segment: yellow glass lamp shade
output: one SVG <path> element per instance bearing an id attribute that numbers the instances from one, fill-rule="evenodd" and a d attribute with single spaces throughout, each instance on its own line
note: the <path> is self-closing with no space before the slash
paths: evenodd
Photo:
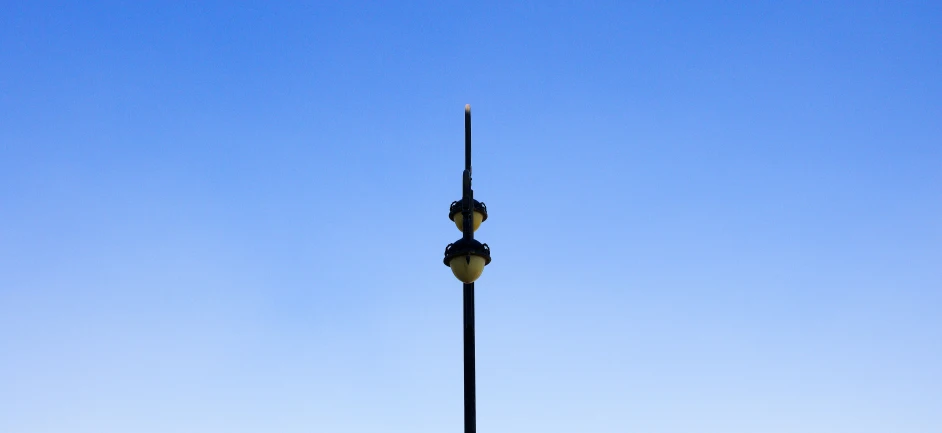
<path id="1" fill-rule="evenodd" d="M 482 275 L 485 265 L 485 258 L 477 255 L 467 255 L 452 258 L 450 262 L 450 267 L 456 278 L 466 284 L 471 283 L 478 279 Z"/>
<path id="2" fill-rule="evenodd" d="M 475 211 L 473 213 L 473 230 L 476 231 L 480 226 L 484 219 L 484 216 L 481 212 Z M 453 219 L 459 231 L 463 231 L 463 216 L 460 212 L 453 215 Z"/>

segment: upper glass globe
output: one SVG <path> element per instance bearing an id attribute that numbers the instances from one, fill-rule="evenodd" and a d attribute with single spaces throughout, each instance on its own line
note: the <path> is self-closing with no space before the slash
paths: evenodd
<path id="1" fill-rule="evenodd" d="M 480 212 L 474 210 L 472 220 L 473 218 L 473 230 L 476 231 L 480 226 L 484 219 L 484 215 Z M 463 216 L 460 212 L 453 215 L 453 220 L 455 223 L 458 230 L 463 232 L 464 228 L 463 225 Z"/>

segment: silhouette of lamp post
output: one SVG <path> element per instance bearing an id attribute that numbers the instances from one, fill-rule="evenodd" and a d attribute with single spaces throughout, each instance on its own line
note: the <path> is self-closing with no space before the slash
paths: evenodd
<path id="1" fill-rule="evenodd" d="M 462 238 L 446 247 L 444 255 L 444 264 L 450 267 L 453 273 L 463 284 L 464 371 L 464 409 L 465 433 L 476 433 L 475 369 L 474 294 L 474 281 L 478 279 L 486 266 L 491 260 L 489 247 L 474 239 L 474 232 L 487 217 L 486 205 L 473 199 L 471 184 L 471 120 L 470 105 L 465 105 L 465 168 L 463 172 L 463 189 L 462 200 L 451 203 L 449 217 L 463 234 Z"/>

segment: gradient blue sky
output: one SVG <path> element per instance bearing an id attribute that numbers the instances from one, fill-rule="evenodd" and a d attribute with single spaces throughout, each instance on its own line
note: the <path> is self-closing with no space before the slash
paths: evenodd
<path id="1" fill-rule="evenodd" d="M 477 237 L 493 246 L 494 260 L 478 283 L 478 427 L 483 432 L 831 433 L 942 432 L 942 3 L 937 2 L 432 2 L 312 3 L 290 2 L 7 2 L 0 9 L 0 431 L 12 433 L 461 432 L 461 287 L 441 261 L 443 247 L 460 236 L 445 214 L 460 192 L 464 103 L 474 109 L 475 192 L 492 213 Z"/>

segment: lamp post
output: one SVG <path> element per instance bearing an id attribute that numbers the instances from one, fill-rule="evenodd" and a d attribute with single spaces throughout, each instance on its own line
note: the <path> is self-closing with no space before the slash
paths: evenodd
<path id="1" fill-rule="evenodd" d="M 487 217 L 486 205 L 473 199 L 471 184 L 471 120 L 470 105 L 465 105 L 465 168 L 463 172 L 463 187 L 462 200 L 451 203 L 449 217 L 463 233 L 462 238 L 446 247 L 444 255 L 444 264 L 452 269 L 453 274 L 463 283 L 464 372 L 464 409 L 465 433 L 476 433 L 475 368 L 474 295 L 474 282 L 482 273 L 484 268 L 491 260 L 489 247 L 474 239 L 474 232 Z"/>

